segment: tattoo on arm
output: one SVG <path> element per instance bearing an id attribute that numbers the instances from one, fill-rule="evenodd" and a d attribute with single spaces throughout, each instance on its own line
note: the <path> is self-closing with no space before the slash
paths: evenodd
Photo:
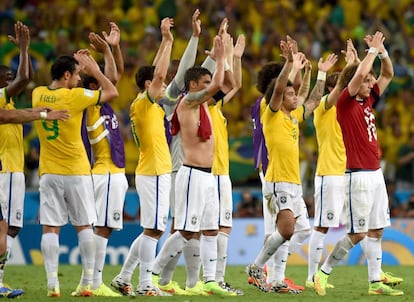
<path id="1" fill-rule="evenodd" d="M 201 103 L 204 101 L 206 101 L 206 97 L 208 93 L 209 92 L 205 89 L 197 92 L 190 92 L 185 96 L 183 100 L 188 103 L 191 104 L 197 103 Z"/>

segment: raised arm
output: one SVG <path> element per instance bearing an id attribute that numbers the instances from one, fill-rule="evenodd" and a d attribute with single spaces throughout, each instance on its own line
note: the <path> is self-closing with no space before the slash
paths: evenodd
<path id="1" fill-rule="evenodd" d="M 285 62 L 281 71 L 276 79 L 271 98 L 270 97 L 269 106 L 272 111 L 278 111 L 282 105 L 283 99 L 283 93 L 288 81 L 288 76 L 291 71 L 293 63 L 293 56 L 292 47 L 291 43 L 282 40 L 280 44 L 282 52 L 282 56 L 285 58 Z"/>
<path id="2" fill-rule="evenodd" d="M 317 80 L 315 85 L 310 95 L 308 100 L 304 103 L 305 111 L 304 115 L 305 119 L 311 115 L 313 111 L 319 104 L 321 98 L 324 92 L 327 71 L 332 68 L 338 59 L 336 54 L 329 54 L 325 62 L 321 57 L 318 63 L 318 71 Z"/>
<path id="3" fill-rule="evenodd" d="M 379 94 L 382 95 L 392 80 L 394 76 L 394 74 L 393 65 L 391 60 L 385 47 L 383 41 L 385 40 L 384 38 L 377 49 L 378 49 L 378 56 L 380 60 L 381 64 L 381 69 L 380 74 L 376 82 L 379 88 Z M 370 38 L 366 38 L 367 44 L 369 39 Z"/>
<path id="4" fill-rule="evenodd" d="M 312 65 L 310 61 L 306 59 L 306 58 L 303 53 L 304 59 L 302 60 L 304 63 L 305 72 L 298 91 L 298 106 L 301 106 L 307 98 L 309 93 L 310 87 L 311 73 L 312 69 Z"/>
<path id="5" fill-rule="evenodd" d="M 118 79 L 117 67 L 112 53 L 110 47 L 106 41 L 97 34 L 92 32 L 89 35 L 90 45 L 94 50 L 98 52 L 103 54 L 104 58 L 105 65 L 104 66 L 104 73 L 107 78 L 115 85 L 118 81 L 119 77 Z"/>
<path id="6" fill-rule="evenodd" d="M 235 86 L 232 90 L 228 92 L 224 98 L 224 103 L 226 103 L 238 92 L 242 85 L 242 66 L 241 59 L 244 52 L 245 46 L 245 37 L 244 35 L 240 35 L 237 40 L 234 48 L 233 55 L 233 73 L 235 81 Z"/>
<path id="7" fill-rule="evenodd" d="M 18 46 L 20 51 L 19 58 L 19 64 L 16 76 L 8 85 L 7 88 L 8 95 L 11 97 L 18 95 L 23 90 L 30 80 L 30 74 L 29 53 L 28 53 L 30 42 L 30 36 L 28 27 L 23 24 L 22 22 L 18 21 L 14 26 L 15 33 L 15 37 L 9 35 L 8 38 L 11 42 Z"/>
<path id="8" fill-rule="evenodd" d="M 342 50 L 341 53 L 345 54 L 345 58 L 346 66 L 348 66 L 356 63 L 360 63 L 357 52 L 355 48 L 351 39 L 348 39 L 347 42 L 346 46 L 346 51 Z M 327 109 L 335 105 L 337 105 L 336 104 L 341 92 L 341 88 L 339 87 L 339 83 L 337 82 L 336 84 L 329 94 L 326 103 L 326 107 Z"/>
<path id="9" fill-rule="evenodd" d="M 385 49 L 383 45 L 384 36 L 381 32 L 377 31 L 373 36 L 369 35 L 365 37 L 364 41 L 368 44 L 369 49 L 365 57 L 361 62 L 358 67 L 353 77 L 348 85 L 348 89 L 351 96 L 355 96 L 358 92 L 364 80 L 371 70 L 376 57 L 378 54 L 380 48 L 383 52 Z M 381 67 L 381 77 L 384 70 L 385 72 L 384 78 L 381 81 L 380 93 L 384 92 L 381 89 L 385 89 L 391 80 L 393 75 L 393 71 L 389 72 L 382 62 Z M 390 64 L 392 68 L 391 61 L 387 61 L 385 65 Z"/>
<path id="10" fill-rule="evenodd" d="M 208 55 L 214 59 L 216 63 L 216 70 L 213 75 L 211 83 L 207 87 L 207 88 L 197 92 L 189 92 L 183 99 L 188 105 L 193 107 L 207 101 L 215 95 L 220 89 L 223 83 L 224 77 L 224 48 L 223 43 L 220 37 L 216 36 L 214 39 L 214 53 L 209 51 L 208 50 Z"/>
<path id="11" fill-rule="evenodd" d="M 197 8 L 192 15 L 192 35 L 189 41 L 181 59 L 178 67 L 177 72 L 174 78 L 175 83 L 176 83 L 179 90 L 184 91 L 185 88 L 184 77 L 186 70 L 187 70 L 194 65 L 196 58 L 199 38 L 201 31 L 201 27 L 200 12 Z"/>
<path id="12" fill-rule="evenodd" d="M 161 96 L 164 83 L 167 74 L 168 68 L 170 62 L 171 52 L 173 42 L 173 38 L 172 34 L 170 30 L 174 23 L 173 19 L 166 17 L 161 22 L 161 29 L 162 39 L 160 47 L 163 51 L 159 52 L 159 57 L 155 66 L 153 78 L 147 92 L 150 98 L 154 100 L 158 99 Z"/>
<path id="13" fill-rule="evenodd" d="M 291 71 L 289 75 L 289 80 L 293 85 L 294 90 L 298 92 L 298 90 L 302 84 L 302 80 L 301 71 L 304 67 L 304 64 L 307 62 L 303 60 L 303 54 L 299 55 L 300 53 L 298 49 L 297 41 L 288 35 L 287 36 L 287 41 L 291 42 L 292 47 L 293 59 L 293 63 Z"/>
<path id="14" fill-rule="evenodd" d="M 86 74 L 95 78 L 98 82 L 101 88 L 100 102 L 103 103 L 111 101 L 119 95 L 117 90 L 113 83 L 102 73 L 98 65 L 94 59 L 90 54 L 88 50 L 83 49 L 78 51 L 74 54 L 75 59 L 78 61 L 82 69 Z"/>
<path id="15" fill-rule="evenodd" d="M 113 22 L 109 22 L 110 27 L 110 31 L 109 35 L 104 31 L 103 30 L 102 34 L 106 41 L 111 47 L 113 57 L 115 61 L 118 77 L 118 81 L 124 72 L 124 61 L 120 45 L 120 37 L 121 35 L 120 30 L 117 24 Z"/>

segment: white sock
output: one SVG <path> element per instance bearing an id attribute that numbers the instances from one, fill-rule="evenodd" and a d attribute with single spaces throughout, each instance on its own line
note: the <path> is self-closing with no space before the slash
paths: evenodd
<path id="1" fill-rule="evenodd" d="M 307 230 L 303 230 L 295 232 L 294 233 L 290 239 L 289 244 L 288 254 L 289 256 L 298 251 L 299 247 L 302 246 L 303 242 L 311 235 L 311 231 L 309 229 Z"/>
<path id="2" fill-rule="evenodd" d="M 218 282 L 224 281 L 225 272 L 227 260 L 227 249 L 229 237 L 229 234 L 223 232 L 219 232 L 217 238 L 217 258 L 216 275 L 215 280 Z"/>
<path id="3" fill-rule="evenodd" d="M 54 233 L 44 233 L 41 238 L 41 251 L 44 261 L 45 269 L 47 277 L 48 288 L 50 289 L 54 286 L 59 287 L 58 272 L 59 254 L 59 239 L 58 234 Z"/>
<path id="4" fill-rule="evenodd" d="M 329 255 L 321 267 L 321 270 L 327 274 L 330 274 L 332 270 L 344 257 L 351 250 L 353 246 L 353 244 L 350 239 L 348 235 L 346 235 L 340 239 L 336 244 L 334 248 Z"/>
<path id="5" fill-rule="evenodd" d="M 126 282 L 130 283 L 134 271 L 139 263 L 139 253 L 140 245 L 143 234 L 142 232 L 133 242 L 131 245 L 126 258 L 124 261 L 123 265 L 119 274 L 120 277 Z"/>
<path id="6" fill-rule="evenodd" d="M 204 282 L 212 281 L 215 280 L 215 276 L 217 261 L 217 236 L 207 236 L 201 235 L 200 240 L 200 254 L 201 260 L 203 267 L 203 278 Z"/>
<path id="7" fill-rule="evenodd" d="M 267 260 L 266 265 L 267 276 L 266 279 L 266 283 L 270 283 L 274 281 L 275 281 L 274 276 L 274 259 L 275 254 Z"/>
<path id="8" fill-rule="evenodd" d="M 106 251 L 108 240 L 107 238 L 100 236 L 95 234 L 94 239 L 95 237 L 95 248 L 96 246 L 95 263 L 94 270 L 93 283 L 92 287 L 93 289 L 97 289 L 103 282 L 102 277 L 102 272 L 104 267 L 106 254 Z"/>
<path id="9" fill-rule="evenodd" d="M 313 276 L 317 273 L 319 265 L 320 262 L 322 257 L 324 244 L 324 241 L 326 237 L 326 234 L 315 230 L 313 230 L 310 237 L 308 249 L 309 250 L 308 255 L 308 275 L 307 279 L 308 281 L 312 281 L 313 280 Z"/>
<path id="10" fill-rule="evenodd" d="M 374 238 L 366 236 L 361 242 L 364 241 L 361 246 L 365 255 L 367 259 L 368 273 L 368 282 L 381 281 L 381 275 L 382 253 L 382 246 L 381 248 L 382 240 L 380 239 Z"/>
<path id="11" fill-rule="evenodd" d="M 78 232 L 78 242 L 82 265 L 83 269 L 83 273 L 80 284 L 83 286 L 90 285 L 92 284 L 95 259 L 95 243 L 93 230 L 90 228 L 84 229 Z"/>
<path id="12" fill-rule="evenodd" d="M 170 259 L 170 260 L 161 271 L 159 281 L 158 279 L 158 284 L 163 285 L 165 285 L 169 283 L 172 279 L 173 273 L 177 265 L 179 259 L 182 253 L 180 250 L 175 256 Z M 157 257 L 156 260 L 154 264 L 154 267 L 160 268 L 159 267 L 157 263 Z M 157 273 L 156 272 L 153 267 L 153 273 Z"/>
<path id="13" fill-rule="evenodd" d="M 182 251 L 184 247 L 187 243 L 187 240 L 183 237 L 179 231 L 176 231 L 166 239 L 157 257 L 156 269 L 155 273 L 159 274 L 173 257 L 175 257 L 178 253 Z"/>
<path id="14" fill-rule="evenodd" d="M 275 230 L 275 232 L 269 236 L 265 243 L 254 262 L 258 267 L 263 268 L 264 265 L 268 260 L 275 252 L 281 244 L 282 245 L 286 240 L 286 239 L 282 237 L 278 231 L 279 230 Z"/>
<path id="15" fill-rule="evenodd" d="M 284 280 L 287 260 L 288 257 L 289 241 L 285 241 L 282 245 L 280 245 L 274 254 L 273 258 L 274 264 L 274 274 L 272 282 L 275 281 L 279 282 Z M 269 280 L 268 283 L 272 283 Z"/>
<path id="16" fill-rule="evenodd" d="M 184 246 L 183 252 L 185 261 L 187 277 L 186 280 L 186 287 L 193 288 L 199 280 L 200 276 L 201 259 L 200 258 L 200 240 L 196 239 L 190 239 L 185 247 Z"/>
<path id="17" fill-rule="evenodd" d="M 14 240 L 14 238 L 9 235 L 7 235 L 7 257 L 4 261 L 4 262 L 0 267 L 0 287 L 4 287 L 3 286 L 4 270 L 8 260 L 10 259 L 11 255 L 11 250 Z"/>
<path id="18" fill-rule="evenodd" d="M 146 286 L 152 285 L 152 267 L 155 260 L 156 248 L 158 240 L 147 235 L 143 235 L 141 240 L 140 249 L 140 264 L 139 285 L 139 289 L 144 289 L 148 287 Z"/>
<path id="19" fill-rule="evenodd" d="M 15 239 L 16 238 L 11 237 L 13 236 L 7 235 L 7 249 L 8 255 L 7 259 L 10 259 L 12 246 Z"/>

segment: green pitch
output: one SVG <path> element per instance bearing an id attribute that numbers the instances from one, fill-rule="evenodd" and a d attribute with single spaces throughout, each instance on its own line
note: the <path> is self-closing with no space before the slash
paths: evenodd
<path id="1" fill-rule="evenodd" d="M 75 289 L 80 279 L 81 266 L 60 265 L 59 276 L 62 296 L 56 300 L 63 302 L 68 301 L 77 301 L 85 299 L 89 301 L 118 301 L 134 299 L 141 301 L 178 301 L 187 302 L 210 301 L 249 301 L 272 302 L 281 300 L 288 301 L 333 301 L 337 302 L 366 301 L 413 301 L 414 297 L 413 276 L 413 266 L 396 266 L 384 267 L 384 270 L 404 278 L 404 282 L 397 287 L 405 292 L 405 296 L 396 297 L 368 296 L 367 271 L 366 266 L 340 266 L 335 269 L 329 280 L 336 287 L 327 291 L 327 296 L 319 297 L 311 290 L 307 289 L 300 295 L 264 293 L 252 286 L 247 284 L 247 277 L 242 266 L 228 266 L 225 279 L 234 286 L 243 290 L 246 295 L 235 297 L 224 297 L 212 296 L 208 297 L 188 296 L 162 297 L 132 297 L 110 298 L 97 297 L 83 298 L 70 296 L 71 292 Z M 14 287 L 23 289 L 26 293 L 18 299 L 21 301 L 46 301 L 52 299 L 47 297 L 46 278 L 43 266 L 11 266 L 6 266 L 5 277 L 5 282 Z M 287 276 L 293 279 L 298 284 L 304 285 L 307 273 L 307 266 L 287 266 Z M 119 271 L 121 267 L 107 265 L 104 270 L 104 281 L 108 286 L 111 280 Z M 185 281 L 185 267 L 178 267 L 173 278 L 184 287 Z M 137 278 L 135 273 L 132 285 L 136 286 Z"/>

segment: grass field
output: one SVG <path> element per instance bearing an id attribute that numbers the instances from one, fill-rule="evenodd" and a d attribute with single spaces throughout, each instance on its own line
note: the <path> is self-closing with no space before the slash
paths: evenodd
<path id="1" fill-rule="evenodd" d="M 193 302 L 204 301 L 257 301 L 264 302 L 282 299 L 286 301 L 333 301 L 337 302 L 362 301 L 388 301 L 392 300 L 405 301 L 414 301 L 413 266 L 400 266 L 384 267 L 384 271 L 390 271 L 399 276 L 403 277 L 405 281 L 397 287 L 405 292 L 405 296 L 395 297 L 370 296 L 366 293 L 368 289 L 367 278 L 367 268 L 363 266 L 339 266 L 334 270 L 329 282 L 335 285 L 334 289 L 328 290 L 326 297 L 317 296 L 312 290 L 305 290 L 301 295 L 264 293 L 252 286 L 247 284 L 247 277 L 242 266 L 228 266 L 225 279 L 235 287 L 244 289 L 245 295 L 236 297 L 224 297 L 212 296 L 208 297 L 188 296 L 162 297 L 131 297 L 111 298 L 95 297 L 85 298 L 71 297 L 70 294 L 75 288 L 80 280 L 81 266 L 61 265 L 59 275 L 62 296 L 58 301 L 73 301 L 81 299 L 87 299 L 91 301 L 118 301 L 128 299 L 143 301 L 155 300 Z M 26 265 L 28 266 L 7 266 L 5 274 L 5 282 L 15 287 L 23 288 L 26 293 L 18 299 L 22 301 L 44 301 L 49 299 L 46 295 L 46 278 L 43 266 Z M 297 284 L 304 284 L 307 273 L 307 266 L 288 266 L 287 276 L 294 279 Z M 104 270 L 104 281 L 108 286 L 111 280 L 120 270 L 120 266 L 106 266 Z M 185 271 L 183 267 L 178 267 L 174 275 L 174 279 L 184 286 L 185 283 Z M 134 276 L 134 287 L 138 279 Z"/>

